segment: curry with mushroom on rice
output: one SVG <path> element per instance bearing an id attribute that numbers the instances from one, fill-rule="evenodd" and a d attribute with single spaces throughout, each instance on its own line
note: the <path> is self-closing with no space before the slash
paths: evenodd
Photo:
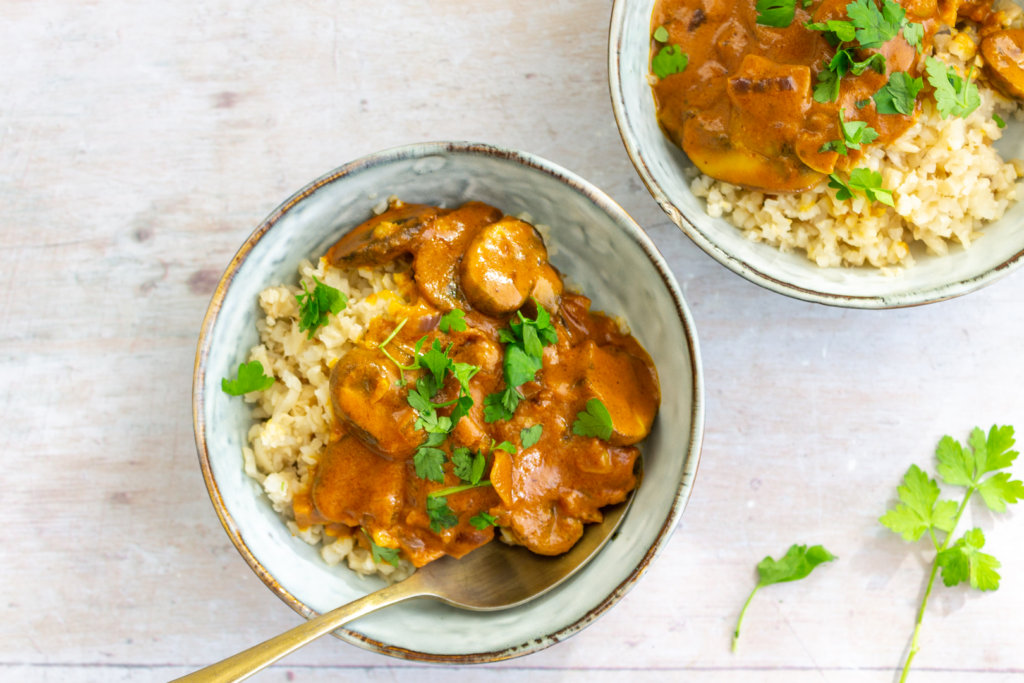
<path id="1" fill-rule="evenodd" d="M 459 557 L 492 540 L 498 527 L 507 540 L 547 556 L 565 552 L 582 536 L 584 524 L 601 521 L 601 507 L 622 501 L 636 485 L 637 444 L 648 435 L 660 405 L 659 375 L 642 345 L 612 318 L 590 310 L 590 299 L 566 290 L 558 271 L 550 264 L 543 239 L 532 225 L 477 201 L 453 210 L 392 201 L 387 211 L 354 229 L 328 251 L 326 262 L 340 268 L 371 268 L 406 259 L 414 283 L 401 310 L 372 320 L 363 340 L 333 365 L 329 384 L 334 416 L 331 440 L 316 466 L 309 489 L 293 498 L 295 520 L 301 529 L 322 523 L 335 535 L 353 533 L 364 547 L 401 553 L 419 567 L 446 554 Z"/>
<path id="2" fill-rule="evenodd" d="M 1002 30 L 1006 17 L 992 8 L 992 0 L 882 0 L 788 0 L 658 0 L 652 18 L 652 68 L 664 50 L 678 62 L 652 79 L 659 124 L 670 139 L 684 150 L 698 168 L 712 178 L 749 189 L 773 193 L 793 193 L 811 189 L 837 171 L 849 173 L 861 163 L 869 146 L 887 146 L 909 130 L 922 110 L 916 92 L 930 93 L 935 82 L 926 77 L 927 58 L 935 35 L 965 19 L 977 25 L 988 81 L 1009 97 L 1024 96 L 1024 30 Z M 902 112 L 878 102 L 895 75 L 901 92 L 921 78 Z M 849 130 L 873 131 L 873 136 L 837 150 L 837 142 L 850 141 Z M 949 76 L 970 81 L 971 73 Z"/>

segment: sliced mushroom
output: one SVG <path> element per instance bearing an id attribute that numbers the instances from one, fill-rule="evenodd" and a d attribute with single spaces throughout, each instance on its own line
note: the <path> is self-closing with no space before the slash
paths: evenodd
<path id="1" fill-rule="evenodd" d="M 982 39 L 980 48 L 992 81 L 1005 95 L 1018 99 L 1024 99 L 1024 29 L 1015 29 L 995 32 Z"/>
<path id="2" fill-rule="evenodd" d="M 471 305 L 489 315 L 502 315 L 511 313 L 519 309 L 527 299 L 547 263 L 547 251 L 539 234 L 530 224 L 508 216 L 480 231 L 468 246 L 461 264 L 461 286 Z"/>
<path id="3" fill-rule="evenodd" d="M 623 446 L 635 444 L 648 436 L 660 404 L 660 392 L 650 359 L 640 358 L 624 349 L 616 346 L 599 346 L 591 340 L 584 343 L 579 349 L 576 362 L 579 369 L 582 402 L 578 409 L 582 410 L 587 400 L 598 399 L 607 409 L 611 418 L 613 429 L 609 442 L 614 445 Z"/>
<path id="4" fill-rule="evenodd" d="M 386 212 L 369 220 L 350 231 L 329 250 L 326 257 L 330 264 L 340 267 L 370 267 L 380 265 L 412 250 L 417 237 L 435 218 L 448 212 L 429 206 L 395 201 Z"/>

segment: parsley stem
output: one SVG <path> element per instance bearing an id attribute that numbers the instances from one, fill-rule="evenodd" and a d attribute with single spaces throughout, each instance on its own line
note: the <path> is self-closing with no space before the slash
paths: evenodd
<path id="1" fill-rule="evenodd" d="M 441 403 L 430 403 L 434 409 L 447 407 L 456 404 L 460 400 L 461 396 L 461 391 L 460 393 L 460 397 L 447 402 Z"/>
<path id="2" fill-rule="evenodd" d="M 483 480 L 476 484 L 465 484 L 433 492 L 428 494 L 428 498 L 441 498 L 475 488 L 487 486 L 491 486 L 491 482 L 488 480 Z"/>
<path id="3" fill-rule="evenodd" d="M 747 609 L 755 595 L 761 587 L 761 583 L 758 583 L 750 594 L 742 609 L 738 619 L 734 634 L 732 645 L 732 651 L 736 653 L 739 639 L 741 625 Z"/>
<path id="4" fill-rule="evenodd" d="M 409 319 L 407 318 L 400 321 L 400 322 L 386 339 L 378 345 L 381 348 L 385 346 L 391 342 L 402 328 L 405 326 Z"/>
<path id="5" fill-rule="evenodd" d="M 932 567 L 924 596 L 918 612 L 909 653 L 899 683 L 905 683 L 909 673 L 913 659 L 920 649 L 918 643 L 922 624 L 928 600 L 930 596 L 938 570 L 938 557 L 947 547 L 953 536 L 962 515 L 975 489 L 972 485 L 968 490 L 955 516 L 953 525 L 940 547 L 936 542 L 937 554 Z"/>

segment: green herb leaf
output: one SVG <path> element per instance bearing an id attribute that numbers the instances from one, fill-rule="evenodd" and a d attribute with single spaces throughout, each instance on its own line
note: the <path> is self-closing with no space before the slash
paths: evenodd
<path id="1" fill-rule="evenodd" d="M 939 462 L 937 470 L 945 483 L 953 485 L 970 486 L 974 483 L 975 462 L 973 453 L 968 449 L 964 449 L 960 443 L 947 435 L 942 437 L 936 449 L 936 456 Z"/>
<path id="2" fill-rule="evenodd" d="M 442 332 L 448 334 L 452 330 L 461 332 L 467 330 L 467 325 L 464 319 L 465 315 L 463 311 L 458 309 L 454 309 L 440 317 L 439 327 Z"/>
<path id="3" fill-rule="evenodd" d="M 860 100 L 854 103 L 857 109 L 863 109 L 871 103 L 871 99 L 866 99 L 864 100 Z"/>
<path id="4" fill-rule="evenodd" d="M 307 339 L 312 339 L 315 331 L 328 323 L 328 314 L 336 315 L 347 306 L 347 297 L 340 291 L 322 283 L 314 277 L 315 289 L 310 293 L 305 282 L 301 282 L 304 293 L 296 296 L 299 305 L 300 313 L 299 330 L 307 332 Z"/>
<path id="5" fill-rule="evenodd" d="M 783 557 L 776 561 L 769 556 L 764 558 L 757 566 L 760 579 L 758 585 L 760 587 L 785 582 L 795 581 L 806 577 L 818 566 L 823 563 L 835 560 L 834 556 L 821 545 L 811 546 L 793 544 Z"/>
<path id="6" fill-rule="evenodd" d="M 448 434 L 453 428 L 453 423 L 449 417 L 441 416 L 437 415 L 436 410 L 432 410 L 421 414 L 413 425 L 417 429 L 422 429 L 428 433 L 444 435 Z"/>
<path id="7" fill-rule="evenodd" d="M 471 396 L 465 395 L 467 396 L 462 396 L 457 400 L 451 413 L 450 418 L 453 428 L 458 424 L 459 420 L 469 414 L 474 405 L 474 401 Z"/>
<path id="8" fill-rule="evenodd" d="M 837 102 L 840 93 L 841 75 L 831 70 L 827 66 L 817 74 L 818 83 L 815 86 L 813 98 L 816 102 L 822 103 Z"/>
<path id="9" fill-rule="evenodd" d="M 907 541 L 916 541 L 931 528 L 949 532 L 953 529 L 958 506 L 954 501 L 938 501 L 940 491 L 935 481 L 931 479 L 916 465 L 912 465 L 904 476 L 905 485 L 897 488 L 901 503 L 878 520 L 893 531 L 900 534 Z"/>
<path id="10" fill-rule="evenodd" d="M 688 55 L 682 52 L 679 45 L 663 46 L 652 60 L 652 70 L 659 79 L 667 78 L 668 76 L 683 72 L 688 67 Z"/>
<path id="11" fill-rule="evenodd" d="M 854 42 L 856 30 L 854 25 L 850 21 L 833 20 L 829 20 L 821 23 L 809 23 L 804 26 L 809 30 L 830 33 L 835 36 L 837 43 L 842 42 Z"/>
<path id="12" fill-rule="evenodd" d="M 980 551 L 986 542 L 981 528 L 975 528 L 965 533 L 955 544 L 939 553 L 936 559 L 937 564 L 942 568 L 943 583 L 947 586 L 954 586 L 967 580 L 972 587 L 984 591 L 999 589 L 1000 575 L 996 571 L 1001 565 L 996 558 Z"/>
<path id="13" fill-rule="evenodd" d="M 924 50 L 922 42 L 924 35 L 924 28 L 922 24 L 904 21 L 902 29 L 904 39 L 920 53 Z"/>
<path id="14" fill-rule="evenodd" d="M 376 564 L 387 563 L 396 568 L 398 567 L 399 553 L 399 548 L 387 548 L 377 545 L 372 536 L 364 529 L 362 530 L 370 544 L 373 562 Z"/>
<path id="15" fill-rule="evenodd" d="M 446 349 L 444 351 L 441 344 L 438 339 L 434 339 L 431 348 L 424 354 L 420 356 L 420 361 L 424 367 L 430 370 L 438 387 L 443 385 L 445 375 L 452 361 L 448 358 Z"/>
<path id="16" fill-rule="evenodd" d="M 789 26 L 795 17 L 795 0 L 759 0 L 756 4 L 757 15 L 756 24 L 779 28 L 784 28 Z"/>
<path id="17" fill-rule="evenodd" d="M 452 374 L 460 383 L 462 391 L 468 395 L 470 393 L 469 382 L 471 378 L 479 372 L 480 368 L 472 364 L 456 362 L 452 361 L 449 368 Z"/>
<path id="18" fill-rule="evenodd" d="M 869 144 L 878 137 L 878 133 L 864 121 L 845 121 L 845 109 L 840 108 L 839 121 L 840 127 L 846 146 L 852 149 L 860 149 L 862 144 Z"/>
<path id="19" fill-rule="evenodd" d="M 440 533 L 442 529 L 448 529 L 458 524 L 458 516 L 448 507 L 446 498 L 442 497 L 427 497 L 426 502 L 426 508 L 430 524 L 430 529 L 436 533 Z"/>
<path id="20" fill-rule="evenodd" d="M 522 429 L 520 433 L 522 447 L 526 449 L 531 447 L 537 443 L 541 437 L 543 429 L 543 424 L 536 424 L 530 427 Z"/>
<path id="21" fill-rule="evenodd" d="M 486 462 L 486 460 L 481 453 L 474 453 L 467 448 L 461 447 L 455 449 L 452 456 L 452 460 L 454 467 L 454 473 L 465 482 L 472 485 L 480 483 Z"/>
<path id="22" fill-rule="evenodd" d="M 586 405 L 586 411 L 577 413 L 577 419 L 573 424 L 573 434 L 588 437 L 596 437 L 606 441 L 610 439 L 613 429 L 612 419 L 609 412 L 603 403 L 597 399 L 589 399 Z"/>
<path id="23" fill-rule="evenodd" d="M 476 516 L 472 517 L 469 521 L 472 526 L 479 530 L 483 530 L 488 526 L 498 526 L 497 522 L 497 518 L 492 516 L 485 511 L 480 511 Z"/>
<path id="24" fill-rule="evenodd" d="M 511 455 L 515 455 L 517 451 L 514 445 L 507 441 L 504 441 L 497 445 L 492 445 L 492 450 L 502 450 Z"/>
<path id="25" fill-rule="evenodd" d="M 935 89 L 934 94 L 938 111 L 944 120 L 950 115 L 965 118 L 981 105 L 981 101 L 977 86 L 970 79 L 974 67 L 965 79 L 934 57 L 927 57 L 925 66 L 928 81 Z"/>
<path id="26" fill-rule="evenodd" d="M 992 117 L 996 124 L 998 128 L 1002 129 L 1006 127 L 1006 123 L 997 113 L 993 113 Z"/>
<path id="27" fill-rule="evenodd" d="M 1018 452 L 1010 450 L 1015 444 L 1013 426 L 1000 427 L 993 425 L 990 430 L 986 440 L 983 431 L 976 427 L 972 433 L 971 442 L 975 447 L 975 456 L 979 470 L 979 475 L 1009 467 L 1018 456 Z M 980 443 L 984 443 L 983 452 Z"/>
<path id="28" fill-rule="evenodd" d="M 255 360 L 238 366 L 237 379 L 231 380 L 222 377 L 222 390 L 229 395 L 238 396 L 257 391 L 264 391 L 270 388 L 275 382 L 274 377 L 265 375 L 261 362 Z"/>
<path id="29" fill-rule="evenodd" d="M 444 475 L 443 466 L 446 461 L 446 457 L 444 451 L 435 447 L 421 446 L 416 452 L 413 459 L 415 470 L 418 477 L 439 483 L 444 482 Z"/>
<path id="30" fill-rule="evenodd" d="M 504 405 L 503 398 L 505 391 L 488 395 L 484 400 L 484 419 L 486 423 L 492 423 L 498 421 L 507 421 L 512 419 L 514 411 L 510 411 Z"/>
<path id="31" fill-rule="evenodd" d="M 857 168 L 852 171 L 850 175 L 849 184 L 850 188 L 864 192 L 867 198 L 872 201 L 877 201 L 890 206 L 894 206 L 894 201 L 892 197 L 893 191 L 882 188 L 882 177 L 880 173 L 872 171 L 866 168 Z"/>
<path id="32" fill-rule="evenodd" d="M 653 33 L 654 40 L 661 43 L 667 43 L 669 39 L 669 33 L 665 26 L 659 26 Z"/>
<path id="33" fill-rule="evenodd" d="M 510 387 L 517 387 L 523 384 L 534 380 L 536 372 L 542 368 L 542 359 L 530 355 L 518 345 L 510 345 L 506 347 L 504 362 L 504 376 L 506 384 Z"/>
<path id="34" fill-rule="evenodd" d="M 890 76 L 886 85 L 873 95 L 877 112 L 881 114 L 896 114 L 911 115 L 914 110 L 917 96 L 924 85 L 923 78 L 913 78 L 904 72 L 894 72 Z"/>
<path id="35" fill-rule="evenodd" d="M 992 511 L 1001 513 L 1006 511 L 1007 504 L 1012 504 L 1024 499 L 1024 483 L 1018 480 L 1010 481 L 1010 473 L 998 473 L 982 482 L 978 487 L 978 491 L 982 496 L 986 504 Z"/>
<path id="36" fill-rule="evenodd" d="M 847 5 L 847 12 L 850 20 L 856 28 L 856 38 L 864 49 L 878 48 L 896 36 L 902 25 L 905 15 L 905 10 L 897 3 L 892 0 L 885 0 L 883 9 L 881 13 L 873 0 L 856 0 Z"/>

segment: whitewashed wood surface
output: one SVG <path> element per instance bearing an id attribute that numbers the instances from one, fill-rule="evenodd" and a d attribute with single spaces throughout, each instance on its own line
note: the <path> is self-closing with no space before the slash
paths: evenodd
<path id="1" fill-rule="evenodd" d="M 944 432 L 964 440 L 974 424 L 1024 423 L 1024 274 L 964 298 L 913 310 L 857 313 L 802 303 L 763 291 L 716 265 L 673 227 L 648 195 L 627 159 L 612 117 L 605 74 L 609 0 L 210 1 L 4 0 L 0 3 L 0 518 L 0 680 L 164 682 L 297 625 L 299 618 L 264 587 L 231 546 L 206 495 L 193 444 L 189 391 L 196 338 L 212 289 L 238 246 L 274 206 L 316 176 L 366 153 L 414 141 L 464 139 L 521 148 L 565 166 L 601 186 L 648 230 L 681 281 L 698 324 L 708 390 L 705 448 L 694 494 L 682 523 L 650 573 L 619 605 L 582 634 L 539 654 L 491 666 L 458 671 L 388 659 L 326 637 L 257 677 L 259 681 L 442 681 L 454 675 L 487 682 L 519 681 L 892 681 L 908 645 L 930 555 L 924 543 L 909 546 L 877 523 L 911 462 L 933 467 L 932 448 Z M 995 595 L 936 587 L 913 681 L 1024 681 L 1024 521 L 1020 511 L 996 517 L 974 505 L 970 517 L 988 533 L 990 550 L 1002 561 L 1003 586 Z M 842 558 L 803 582 L 764 589 L 749 611 L 740 653 L 729 652 L 730 631 L 762 557 L 781 553 L 793 542 L 822 543 Z"/>

